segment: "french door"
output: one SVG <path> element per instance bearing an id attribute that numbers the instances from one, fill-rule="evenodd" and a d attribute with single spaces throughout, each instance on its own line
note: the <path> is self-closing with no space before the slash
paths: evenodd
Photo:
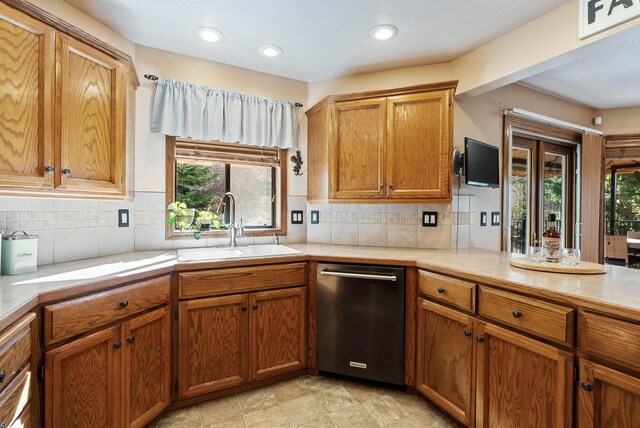
<path id="1" fill-rule="evenodd" d="M 543 234 L 552 224 L 561 234 L 561 245 L 568 248 L 574 246 L 575 238 L 576 199 L 575 195 L 576 181 L 576 146 L 572 144 L 547 141 L 533 136 L 514 134 L 512 139 L 511 158 L 510 197 L 510 251 L 516 253 L 526 253 L 527 246 L 539 244 Z"/>

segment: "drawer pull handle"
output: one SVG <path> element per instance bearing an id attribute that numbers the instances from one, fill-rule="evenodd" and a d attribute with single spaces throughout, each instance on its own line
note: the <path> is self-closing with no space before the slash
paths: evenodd
<path id="1" fill-rule="evenodd" d="M 470 337 L 472 335 L 472 331 L 468 330 L 470 329 L 466 329 L 464 330 L 464 334 L 466 337 Z"/>
<path id="2" fill-rule="evenodd" d="M 122 308 L 126 308 L 129 304 L 128 300 L 123 300 L 125 301 L 120 302 L 120 307 Z"/>
<path id="3" fill-rule="evenodd" d="M 6 374 L 4 370 L 0 370 L 0 383 L 2 383 L 5 379 Z"/>
<path id="4" fill-rule="evenodd" d="M 591 383 L 587 382 L 583 382 L 581 385 L 582 389 L 588 392 L 590 392 L 593 390 L 593 386 Z"/>
<path id="5" fill-rule="evenodd" d="M 258 305 L 256 304 L 255 304 L 252 306 L 253 310 L 257 310 L 258 309 Z"/>
<path id="6" fill-rule="evenodd" d="M 120 341 L 116 341 L 113 345 L 113 347 L 117 350 L 118 348 L 119 350 L 121 346 L 121 342 Z"/>
<path id="7" fill-rule="evenodd" d="M 445 291 L 445 289 L 441 287 L 438 287 L 437 289 L 438 293 L 443 294 Z"/>
<path id="8" fill-rule="evenodd" d="M 518 318 L 519 318 L 523 315 L 522 314 L 521 312 L 517 310 L 513 310 L 512 313 L 513 317 Z"/>
<path id="9" fill-rule="evenodd" d="M 134 343 L 135 339 L 135 337 L 131 335 L 127 337 L 127 342 L 131 344 Z"/>
<path id="10" fill-rule="evenodd" d="M 482 336 L 477 336 L 477 341 L 480 343 L 484 342 L 484 337 Z"/>
<path id="11" fill-rule="evenodd" d="M 247 306 L 242 306 L 242 311 L 247 311 Z"/>

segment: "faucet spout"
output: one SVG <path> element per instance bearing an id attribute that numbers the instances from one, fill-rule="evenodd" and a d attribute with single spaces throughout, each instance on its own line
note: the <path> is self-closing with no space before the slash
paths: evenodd
<path id="1" fill-rule="evenodd" d="M 231 192 L 226 192 L 223 196 L 217 210 L 215 210 L 219 213 L 224 213 L 225 203 L 229 199 L 229 224 L 228 224 L 230 235 L 230 247 L 237 247 L 236 238 L 243 235 L 243 231 L 242 220 L 239 225 L 236 222 L 235 214 L 236 214 L 235 198 Z"/>

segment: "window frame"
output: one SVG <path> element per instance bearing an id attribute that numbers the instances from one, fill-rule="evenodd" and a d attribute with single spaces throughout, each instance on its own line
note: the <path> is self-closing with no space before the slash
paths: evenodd
<path id="1" fill-rule="evenodd" d="M 278 192 L 277 179 L 273 182 L 276 201 L 273 205 L 275 228 L 261 228 L 253 227 L 245 229 L 243 236 L 249 237 L 280 236 L 286 235 L 287 231 L 287 173 L 286 162 L 287 156 L 286 149 L 278 149 L 279 155 L 279 177 L 276 170 L 274 178 L 279 178 L 280 188 Z M 166 196 L 165 207 L 175 200 L 176 191 L 175 187 L 176 179 L 176 142 L 196 143 L 204 145 L 214 144 L 232 152 L 234 148 L 241 149 L 256 149 L 257 146 L 242 145 L 238 143 L 231 143 L 209 142 L 170 136 L 166 136 Z M 169 240 L 178 239 L 193 239 L 193 231 L 186 232 L 176 231 L 173 225 L 168 225 L 169 213 L 165 210 L 165 239 Z M 221 238 L 229 236 L 229 230 L 200 231 L 201 238 Z"/>

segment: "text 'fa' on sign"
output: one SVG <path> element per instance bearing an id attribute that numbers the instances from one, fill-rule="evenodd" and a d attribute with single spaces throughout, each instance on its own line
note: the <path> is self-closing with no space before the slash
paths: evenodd
<path id="1" fill-rule="evenodd" d="M 640 0 L 579 0 L 579 38 L 582 39 L 590 36 L 634 18 L 640 16 Z"/>

